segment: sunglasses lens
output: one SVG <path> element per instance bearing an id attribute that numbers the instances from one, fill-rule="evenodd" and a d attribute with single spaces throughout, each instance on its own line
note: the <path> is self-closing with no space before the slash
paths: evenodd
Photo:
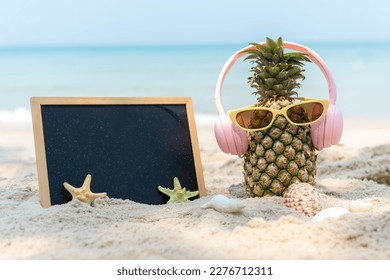
<path id="1" fill-rule="evenodd" d="M 236 120 L 239 125 L 243 128 L 248 129 L 261 129 L 267 126 L 272 122 L 273 116 L 272 112 L 265 110 L 244 110 L 246 111 L 242 111 L 236 115 Z"/>
<path id="2" fill-rule="evenodd" d="M 313 122 L 317 120 L 322 116 L 324 109 L 323 105 L 321 103 L 317 102 L 309 102 L 311 103 L 298 104 L 294 106 L 289 108 L 287 111 L 287 115 L 292 122 L 300 124 L 311 122 Z"/>

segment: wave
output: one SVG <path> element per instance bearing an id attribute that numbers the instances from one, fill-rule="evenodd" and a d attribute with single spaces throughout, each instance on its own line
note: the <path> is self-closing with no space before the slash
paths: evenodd
<path id="1" fill-rule="evenodd" d="M 28 108 L 20 107 L 13 110 L 1 110 L 0 113 L 0 124 L 9 125 L 28 125 L 32 123 L 32 119 L 31 112 Z M 213 125 L 217 116 L 212 114 L 195 114 L 195 121 L 197 125 Z"/>
<path id="2" fill-rule="evenodd" d="M 195 114 L 195 121 L 198 126 L 209 126 L 214 124 L 216 119 L 217 119 L 217 115 L 209 114 Z"/>
<path id="3" fill-rule="evenodd" d="M 22 107 L 20 107 L 13 110 L 4 110 L 0 111 L 0 124 L 15 125 L 20 125 L 31 124 L 32 120 L 31 113 L 29 109 Z"/>

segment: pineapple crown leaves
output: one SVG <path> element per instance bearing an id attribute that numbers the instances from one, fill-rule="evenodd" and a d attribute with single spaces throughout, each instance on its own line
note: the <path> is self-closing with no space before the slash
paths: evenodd
<path id="1" fill-rule="evenodd" d="M 303 68 L 305 62 L 312 62 L 306 54 L 298 52 L 293 52 L 285 53 L 284 51 L 282 38 L 280 37 L 275 41 L 267 37 L 265 46 L 257 43 L 250 43 L 256 48 L 243 51 L 248 56 L 243 60 L 250 60 L 253 65 L 250 71 L 254 75 L 248 78 L 248 84 L 257 90 L 252 94 L 259 95 L 258 100 L 260 102 L 271 98 L 275 99 L 286 98 L 291 98 L 292 95 L 298 95 L 294 89 L 301 87 L 297 80 L 304 80 L 305 76 L 301 73 L 305 72 Z"/>

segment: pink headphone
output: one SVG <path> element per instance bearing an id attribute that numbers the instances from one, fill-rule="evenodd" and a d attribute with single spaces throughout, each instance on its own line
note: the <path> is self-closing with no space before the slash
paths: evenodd
<path id="1" fill-rule="evenodd" d="M 335 83 L 329 70 L 324 61 L 312 50 L 304 46 L 289 42 L 284 42 L 283 45 L 286 48 L 306 53 L 309 57 L 320 69 L 326 78 L 328 86 L 330 103 L 326 115 L 319 121 L 311 125 L 312 141 L 317 150 L 322 150 L 338 143 L 341 138 L 343 127 L 343 120 L 341 112 L 337 109 L 335 104 L 337 95 Z M 230 57 L 222 69 L 217 82 L 215 93 L 215 101 L 218 114 L 218 118 L 215 123 L 214 130 L 217 142 L 220 148 L 224 153 L 228 153 L 234 155 L 242 155 L 248 150 L 248 139 L 246 131 L 240 129 L 232 123 L 230 119 L 224 111 L 221 100 L 222 87 L 225 77 L 238 58 L 246 54 L 241 52 L 243 51 L 256 48 L 253 46 L 248 46 L 237 52 Z M 265 45 L 265 41 L 261 44 Z"/>

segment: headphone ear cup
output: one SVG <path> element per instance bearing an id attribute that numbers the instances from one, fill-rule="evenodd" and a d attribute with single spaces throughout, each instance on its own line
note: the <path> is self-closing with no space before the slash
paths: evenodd
<path id="1" fill-rule="evenodd" d="M 214 127 L 214 131 L 216 139 L 217 142 L 220 149 L 225 153 L 229 153 L 230 149 L 230 144 L 228 143 L 228 139 L 226 136 L 224 121 L 223 116 L 220 115 L 216 121 Z"/>
<path id="2" fill-rule="evenodd" d="M 216 121 L 214 127 L 214 131 L 217 142 L 220 149 L 225 153 L 236 155 L 241 155 L 245 153 L 248 147 L 248 142 L 246 132 L 238 128 L 233 124 L 228 116 L 224 115 L 220 115 Z"/>
<path id="3" fill-rule="evenodd" d="M 311 124 L 311 128 L 312 142 L 315 148 L 320 151 L 321 150 L 324 148 L 323 138 L 324 126 L 326 115 L 324 118 L 319 121 L 315 123 Z"/>
<path id="4" fill-rule="evenodd" d="M 331 134 L 329 137 L 329 146 L 338 144 L 340 141 L 342 135 L 343 129 L 343 119 L 341 111 L 334 105 L 332 105 L 333 109 L 331 124 Z"/>
<path id="5" fill-rule="evenodd" d="M 318 122 L 312 124 L 311 128 L 312 130 L 312 138 L 313 144 L 317 150 L 322 150 L 322 149 L 331 147 L 333 145 L 338 144 L 341 138 L 343 127 L 343 120 L 341 112 L 337 108 L 334 104 L 330 104 L 327 112 L 324 118 Z"/>
<path id="6" fill-rule="evenodd" d="M 232 131 L 233 133 L 233 137 L 235 141 L 236 145 L 236 151 L 235 155 L 239 155 L 240 156 L 244 154 L 245 154 L 248 149 L 248 137 L 247 132 L 237 127 L 235 124 L 231 123 Z M 230 119 L 228 120 L 231 122 Z"/>

